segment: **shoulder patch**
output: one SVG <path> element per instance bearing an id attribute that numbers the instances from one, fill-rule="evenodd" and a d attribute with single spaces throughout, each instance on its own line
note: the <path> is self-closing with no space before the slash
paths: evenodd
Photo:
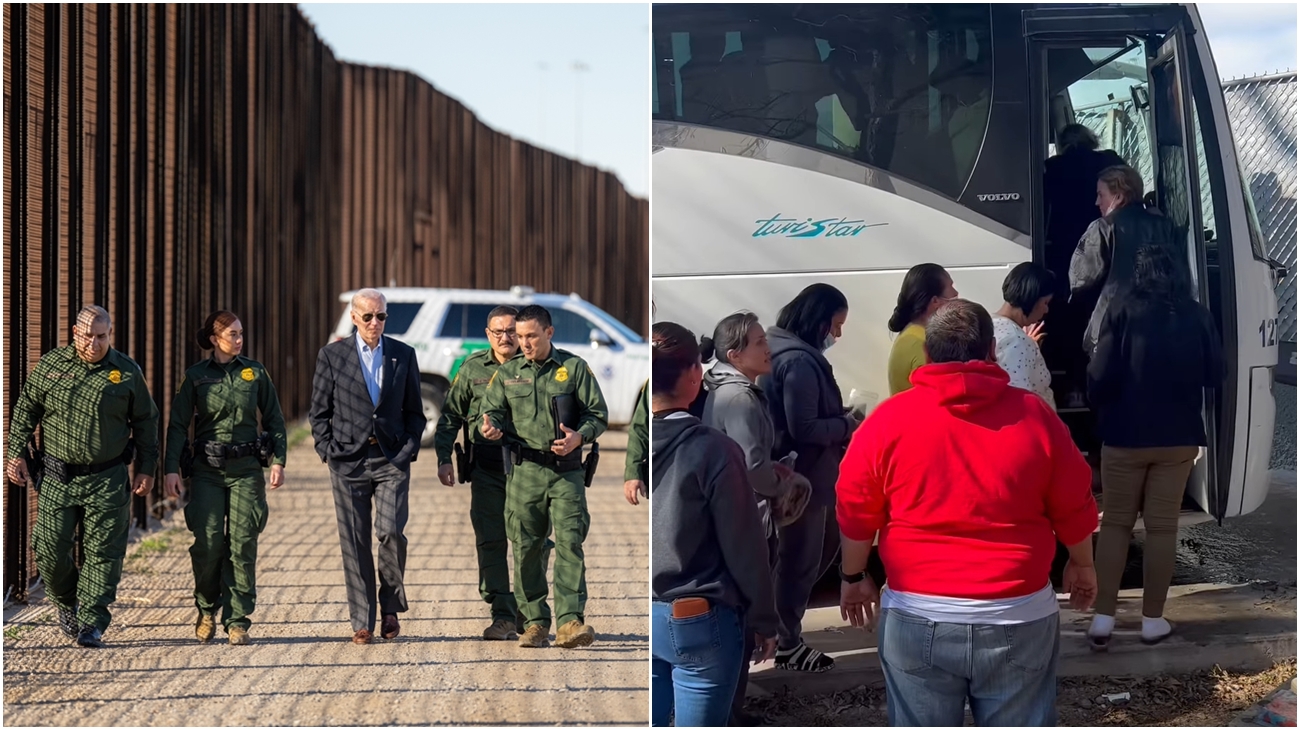
<path id="1" fill-rule="evenodd" d="M 187 379 L 188 375 L 187 374 L 182 376 L 181 380 L 178 383 L 176 389 L 176 394 L 179 394 Z"/>

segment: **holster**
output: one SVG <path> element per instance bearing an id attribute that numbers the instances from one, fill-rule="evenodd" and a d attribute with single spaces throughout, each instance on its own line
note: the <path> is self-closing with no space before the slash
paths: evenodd
<path id="1" fill-rule="evenodd" d="M 32 487 L 39 494 L 45 474 L 44 452 L 38 448 L 34 438 L 28 441 L 22 457 L 26 463 L 28 473 Z"/>
<path id="2" fill-rule="evenodd" d="M 593 442 L 589 453 L 583 465 L 584 469 L 584 485 L 589 489 L 594 479 L 599 461 L 599 446 L 598 442 Z"/>
<path id="3" fill-rule="evenodd" d="M 473 449 L 468 453 L 463 449 L 461 443 L 456 443 L 453 448 L 456 466 L 457 478 L 458 483 L 469 483 L 472 479 L 475 465 L 473 459 Z"/>
<path id="4" fill-rule="evenodd" d="M 270 468 L 274 454 L 274 440 L 272 436 L 269 432 L 262 432 L 255 441 L 256 447 L 256 456 L 259 463 L 263 468 Z"/>
<path id="5" fill-rule="evenodd" d="M 191 442 L 187 439 L 183 443 L 181 450 L 179 464 L 179 474 L 184 479 L 188 479 L 192 477 L 195 456 Z"/>
<path id="6" fill-rule="evenodd" d="M 519 444 L 511 443 L 503 443 L 500 447 L 502 451 L 503 466 L 504 474 L 508 477 L 513 473 L 513 467 L 521 463 L 522 453 Z"/>

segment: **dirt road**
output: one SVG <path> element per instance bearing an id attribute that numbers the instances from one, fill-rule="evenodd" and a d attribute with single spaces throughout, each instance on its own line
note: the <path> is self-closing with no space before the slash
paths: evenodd
<path id="1" fill-rule="evenodd" d="M 188 548 L 193 538 L 177 518 L 132 547 L 103 651 L 78 648 L 55 628 L 53 607 L 42 599 L 19 611 L 7 610 L 4 649 L 4 722 L 8 725 L 186 726 L 229 725 L 295 726 L 464 724 L 469 725 L 646 725 L 648 721 L 648 505 L 633 508 L 622 499 L 623 432 L 603 437 L 600 474 L 588 493 L 592 524 L 586 547 L 589 598 L 587 621 L 597 632 L 597 643 L 582 650 L 527 650 L 508 642 L 484 642 L 478 637 L 489 621 L 488 606 L 479 599 L 467 485 L 447 489 L 436 481 L 436 460 L 430 450 L 413 467 L 406 584 L 411 610 L 402 616 L 403 635 L 394 641 L 358 646 L 351 644 L 340 551 L 327 471 L 315 456 L 309 438 L 290 452 L 285 488 L 269 494 L 271 517 L 260 543 L 258 598 L 250 647 L 229 647 L 222 631 L 211 645 L 199 645 L 193 635 L 194 609 Z"/>

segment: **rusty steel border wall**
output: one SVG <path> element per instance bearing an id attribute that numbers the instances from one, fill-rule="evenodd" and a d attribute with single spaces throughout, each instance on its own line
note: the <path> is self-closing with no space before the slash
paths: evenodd
<path id="1" fill-rule="evenodd" d="M 493 132 L 461 104 L 410 73 L 341 63 L 293 5 L 4 5 L 4 433 L 20 386 L 43 353 L 69 342 L 72 315 L 84 302 L 104 305 L 114 318 L 114 346 L 141 364 L 166 424 L 172 395 L 186 366 L 201 357 L 192 335 L 212 309 L 229 308 L 240 315 L 250 336 L 246 353 L 269 367 L 288 417 L 306 415 L 314 356 L 338 321 L 340 292 L 367 285 L 486 287 L 532 286 L 541 291 L 576 292 L 642 333 L 648 329 L 649 202 L 629 195 L 615 176 Z M 36 572 L 29 544 L 37 500 L 22 486 L 5 485 L 5 586 L 10 597 L 22 600 Z M 160 486 L 132 506 L 137 524 L 164 509 Z"/>

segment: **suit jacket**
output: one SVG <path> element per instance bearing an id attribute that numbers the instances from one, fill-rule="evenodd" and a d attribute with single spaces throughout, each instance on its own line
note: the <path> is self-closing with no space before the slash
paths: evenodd
<path id="1" fill-rule="evenodd" d="M 317 452 L 324 461 L 354 462 L 366 457 L 369 438 L 374 434 L 386 458 L 397 468 L 405 470 L 416 459 L 426 422 L 421 398 L 419 370 L 415 351 L 409 346 L 386 336 L 382 339 L 383 359 L 383 384 L 378 405 L 372 403 L 362 372 L 356 334 L 346 339 L 326 345 L 319 352 L 314 376 L 309 418 Z"/>

